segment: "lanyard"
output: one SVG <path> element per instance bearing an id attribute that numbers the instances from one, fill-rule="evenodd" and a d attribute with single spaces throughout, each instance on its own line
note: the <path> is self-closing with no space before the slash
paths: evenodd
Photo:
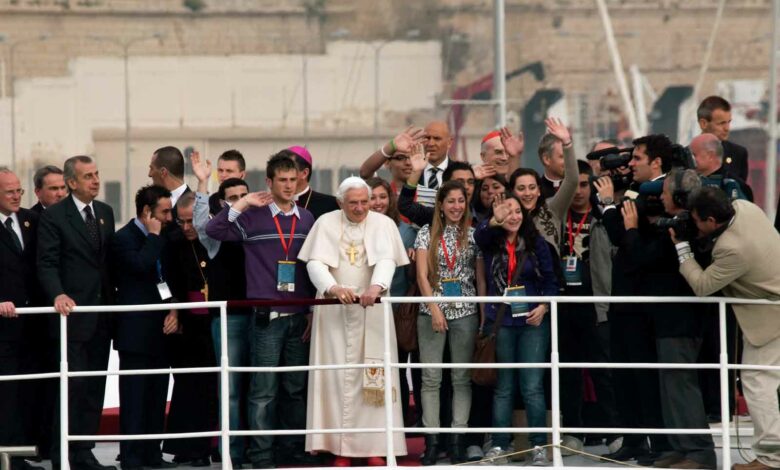
<path id="1" fill-rule="evenodd" d="M 290 234 L 288 243 L 285 241 L 283 233 L 280 225 L 278 221 L 278 215 L 273 218 L 275 223 L 286 259 L 287 261 L 289 257 L 289 251 L 292 245 L 296 226 L 297 218 L 293 216 Z"/>
<path id="2" fill-rule="evenodd" d="M 442 250 L 445 258 L 446 264 L 451 274 L 454 275 L 454 271 L 457 258 L 457 251 L 453 254 L 452 258 L 449 257 L 449 253 L 447 249 L 443 234 L 440 239 Z M 456 245 L 459 249 L 459 241 L 456 241 Z"/>
<path id="3" fill-rule="evenodd" d="M 506 247 L 508 258 L 507 264 L 508 270 L 508 276 L 507 285 L 511 287 L 512 282 L 515 271 L 517 267 L 517 262 L 516 253 L 515 249 L 516 241 L 510 243 L 507 239 L 506 243 Z"/>
<path id="4" fill-rule="evenodd" d="M 568 237 L 570 253 L 572 256 L 575 254 L 574 247 L 574 241 L 580 234 L 583 228 L 585 222 L 589 215 L 590 209 L 587 210 L 580 221 L 577 227 L 576 233 L 572 233 L 572 227 L 573 225 L 571 212 L 568 213 L 567 221 Z"/>

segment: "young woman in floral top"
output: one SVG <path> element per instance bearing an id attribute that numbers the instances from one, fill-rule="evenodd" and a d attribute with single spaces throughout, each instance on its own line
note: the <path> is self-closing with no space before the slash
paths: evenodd
<path id="1" fill-rule="evenodd" d="M 482 256 L 474 241 L 466 189 L 460 182 L 450 181 L 442 185 L 437 194 L 433 222 L 421 228 L 415 242 L 418 284 L 423 296 L 446 297 L 484 295 L 485 291 Z M 480 321 L 477 304 L 468 302 L 422 303 L 418 323 L 418 339 L 421 363 L 442 363 L 445 343 L 449 338 L 450 356 L 454 364 L 471 362 L 476 334 Z M 451 369 L 453 391 L 452 416 L 451 428 L 467 428 L 471 404 L 470 369 Z M 422 396 L 423 424 L 427 427 L 439 427 L 440 391 L 442 373 L 440 369 L 425 368 L 423 372 Z M 463 434 L 452 434 L 450 441 L 450 460 L 453 464 L 466 461 Z M 422 458 L 423 466 L 436 464 L 438 436 L 434 434 L 426 434 L 426 450 Z"/>

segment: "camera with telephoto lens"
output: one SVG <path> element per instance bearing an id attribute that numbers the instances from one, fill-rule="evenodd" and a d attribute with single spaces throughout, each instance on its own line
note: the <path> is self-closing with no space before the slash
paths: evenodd
<path id="1" fill-rule="evenodd" d="M 663 230 L 673 229 L 678 240 L 683 241 L 690 241 L 698 237 L 698 229 L 690 215 L 690 212 L 686 210 L 679 213 L 675 216 L 670 218 L 661 217 L 655 222 L 655 226 Z"/>
<path id="2" fill-rule="evenodd" d="M 599 160 L 600 169 L 608 171 L 614 187 L 616 191 L 627 189 L 633 180 L 632 172 L 625 172 L 628 168 L 629 163 L 632 157 L 633 147 L 626 148 L 611 147 L 591 152 L 586 155 L 586 160 Z M 589 181 L 591 185 L 602 176 L 594 175 L 589 177 Z"/>

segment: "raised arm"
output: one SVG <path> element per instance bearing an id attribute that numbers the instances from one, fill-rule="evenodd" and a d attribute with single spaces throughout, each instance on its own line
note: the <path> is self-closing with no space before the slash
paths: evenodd
<path id="1" fill-rule="evenodd" d="M 572 201 L 576 192 L 579 174 L 577 163 L 570 134 L 567 128 L 559 119 L 553 118 L 548 118 L 545 122 L 547 126 L 547 132 L 555 136 L 562 142 L 564 157 L 564 178 L 558 191 L 554 196 L 547 201 L 547 205 L 557 220 L 562 220 Z"/>
<path id="2" fill-rule="evenodd" d="M 362 164 L 359 171 L 360 177 L 364 179 L 371 178 L 394 153 L 399 152 L 406 154 L 410 154 L 414 145 L 422 141 L 423 134 L 423 130 L 410 125 L 406 130 L 396 136 L 387 143 L 383 145 L 366 159 Z"/>

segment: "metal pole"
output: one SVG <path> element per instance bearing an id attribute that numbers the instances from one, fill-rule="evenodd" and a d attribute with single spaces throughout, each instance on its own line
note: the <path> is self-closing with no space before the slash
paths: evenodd
<path id="1" fill-rule="evenodd" d="M 780 2 L 774 0 L 773 5 L 772 38 L 770 65 L 769 90 L 769 101 L 768 134 L 769 140 L 767 149 L 765 183 L 765 198 L 764 205 L 766 213 L 772 218 L 775 217 L 776 201 L 777 143 L 778 134 L 777 129 L 777 116 L 778 108 L 777 103 L 778 97 L 777 86 L 778 49 L 780 46 L 780 25 L 777 24 L 780 20 Z"/>
<path id="2" fill-rule="evenodd" d="M 727 469 L 731 468 L 730 423 L 729 396 L 728 365 L 728 348 L 726 328 L 726 305 L 725 301 L 719 301 L 719 315 L 720 367 L 719 371 L 720 375 L 720 387 L 722 439 L 722 463 L 721 468 Z"/>
<path id="3" fill-rule="evenodd" d="M 306 49 L 304 49 L 302 59 L 302 90 L 303 112 L 303 135 L 304 145 L 308 145 L 309 127 L 308 102 L 308 57 Z"/>
<path id="4" fill-rule="evenodd" d="M 69 400 L 68 393 L 68 368 L 67 345 L 68 340 L 67 323 L 67 316 L 59 314 L 60 324 L 60 423 L 60 470 L 69 470 L 69 461 L 68 457 L 69 453 L 68 437 L 69 429 L 69 413 L 68 404 Z"/>
<path id="5" fill-rule="evenodd" d="M 15 130 L 16 126 L 16 116 L 15 97 L 16 99 L 15 84 L 16 79 L 15 74 L 15 68 L 14 59 L 15 49 L 18 43 L 13 43 L 9 48 L 9 63 L 10 85 L 11 100 L 10 101 L 10 108 L 11 148 L 11 167 L 14 172 L 16 172 L 16 134 Z"/>
<path id="6" fill-rule="evenodd" d="M 506 84 L 505 43 L 505 4 L 504 0 L 494 0 L 494 52 L 495 56 L 494 61 L 493 88 L 494 92 L 494 96 L 497 102 L 496 111 L 496 127 L 498 128 L 506 126 Z"/>
<path id="7" fill-rule="evenodd" d="M 232 470 L 232 461 L 230 453 L 230 420 L 229 397 L 229 374 L 228 370 L 229 364 L 228 348 L 227 317 L 227 303 L 223 301 L 220 307 L 220 352 L 221 356 L 220 365 L 220 379 L 221 435 L 222 459 L 222 467 L 227 470 Z"/>
<path id="8" fill-rule="evenodd" d="M 641 74 L 637 65 L 633 64 L 628 68 L 631 75 L 637 117 L 638 127 L 640 135 L 645 135 L 648 130 L 648 124 L 647 113 L 645 104 Z"/>
<path id="9" fill-rule="evenodd" d="M 641 135 L 637 121 L 636 112 L 633 105 L 618 48 L 615 40 L 614 33 L 606 5 L 604 0 L 596 0 L 598 9 L 600 14 L 605 32 L 607 45 L 612 61 L 613 69 L 621 96 L 632 134 L 636 137 Z"/>
<path id="10" fill-rule="evenodd" d="M 130 137 L 130 100 L 129 77 L 129 49 L 131 42 L 123 43 L 124 79 L 125 118 L 125 131 L 124 135 L 125 157 L 125 195 L 122 213 L 129 213 L 131 205 L 131 172 Z"/>
<path id="11" fill-rule="evenodd" d="M 391 303 L 382 299 L 383 310 L 384 332 L 384 375 L 385 379 L 384 388 L 384 402 L 386 422 L 386 465 L 389 467 L 396 467 L 397 465 L 394 453 L 393 428 L 393 412 L 392 389 L 394 383 L 391 364 L 392 362 L 390 338 L 390 319 L 393 315 Z"/>
<path id="12" fill-rule="evenodd" d="M 560 420 L 560 377 L 558 343 L 558 305 L 557 301 L 551 301 L 551 384 L 552 406 L 551 405 L 552 421 L 553 465 L 556 467 L 562 467 L 562 457 L 559 445 L 561 443 Z"/>

